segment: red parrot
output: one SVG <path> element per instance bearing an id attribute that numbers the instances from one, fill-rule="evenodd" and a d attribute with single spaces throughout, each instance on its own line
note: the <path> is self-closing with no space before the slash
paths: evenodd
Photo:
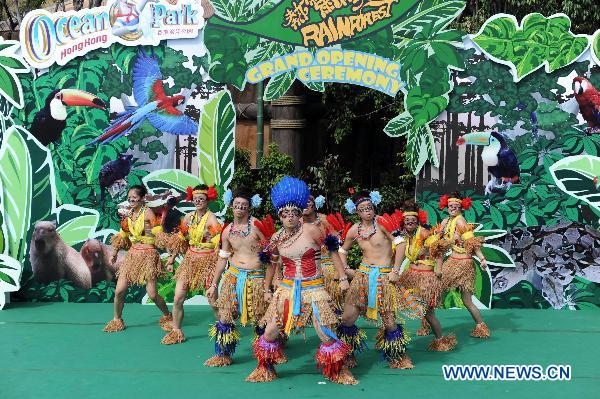
<path id="1" fill-rule="evenodd" d="M 573 88 L 576 100 L 579 105 L 580 111 L 583 117 L 587 122 L 589 127 L 588 128 L 589 133 L 600 133 L 600 92 L 591 84 L 589 80 L 584 77 L 577 76 L 573 80 Z"/>
<path id="2" fill-rule="evenodd" d="M 105 129 L 103 134 L 89 144 L 94 144 L 98 143 L 102 144 L 110 142 L 128 134 L 139 127 L 147 119 L 153 127 L 162 132 L 178 135 L 197 135 L 198 125 L 189 117 L 174 107 L 181 105 L 185 99 L 183 95 L 178 95 L 170 97 L 165 94 L 163 83 L 163 76 L 156 56 L 150 56 L 140 49 L 133 67 L 133 94 L 138 106 L 127 106 L 124 112 L 120 113 L 110 126 Z"/>

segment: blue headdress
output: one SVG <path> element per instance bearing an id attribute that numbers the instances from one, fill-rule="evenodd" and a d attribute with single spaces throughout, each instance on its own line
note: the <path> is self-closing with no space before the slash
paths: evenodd
<path id="1" fill-rule="evenodd" d="M 222 197 L 223 202 L 227 206 L 231 205 L 231 203 L 233 199 L 233 193 L 232 191 L 229 187 L 224 193 Z M 260 195 L 259 194 L 255 194 L 255 195 L 251 197 L 250 202 L 252 208 L 258 208 L 262 203 L 262 199 Z"/>
<path id="2" fill-rule="evenodd" d="M 368 196 L 360 196 L 354 200 L 349 197 L 344 205 L 349 214 L 353 214 L 356 210 L 357 206 L 361 203 L 366 201 L 370 201 L 375 207 L 382 201 L 382 197 L 378 191 L 371 191 Z"/>
<path id="3" fill-rule="evenodd" d="M 307 205 L 310 193 L 309 189 L 306 183 L 299 179 L 287 176 L 285 176 L 271 189 L 271 200 L 278 213 L 284 209 L 296 209 L 301 211 L 307 207 Z"/>

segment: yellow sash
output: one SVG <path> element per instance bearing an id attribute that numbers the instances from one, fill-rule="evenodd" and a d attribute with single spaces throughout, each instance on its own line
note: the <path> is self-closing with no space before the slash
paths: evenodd
<path id="1" fill-rule="evenodd" d="M 203 242 L 204 235 L 209 212 L 207 211 L 196 225 L 193 221 L 196 216 L 195 214 L 192 216 L 192 223 L 190 224 L 188 233 L 189 235 L 189 245 L 195 247 L 212 249 L 216 248 L 220 240 L 220 233 L 211 238 L 209 242 Z"/>
<path id="2" fill-rule="evenodd" d="M 134 222 L 131 215 L 127 218 L 127 222 L 129 230 L 131 237 L 130 241 L 133 243 L 141 243 L 145 244 L 154 245 L 155 241 L 154 236 L 148 236 L 144 235 L 145 231 L 145 216 L 146 208 L 144 207 Z M 152 232 L 158 231 L 160 229 L 152 229 Z"/>
<path id="3" fill-rule="evenodd" d="M 423 241 L 421 238 L 421 234 L 422 228 L 419 226 L 416 232 L 412 238 L 407 235 L 407 244 L 405 250 L 405 257 L 410 260 L 411 263 L 414 263 L 418 258 L 420 251 L 422 247 Z"/>

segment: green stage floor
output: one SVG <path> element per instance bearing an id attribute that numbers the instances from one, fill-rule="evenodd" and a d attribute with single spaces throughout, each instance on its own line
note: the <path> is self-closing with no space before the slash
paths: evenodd
<path id="1" fill-rule="evenodd" d="M 312 330 L 307 330 L 308 342 L 301 336 L 293 336 L 286 350 L 290 362 L 277 367 L 280 379 L 272 383 L 252 384 L 243 381 L 255 366 L 250 349 L 251 329 L 242 329 L 243 338 L 232 366 L 225 368 L 206 368 L 202 361 L 211 356 L 212 344 L 206 336 L 212 313 L 204 306 L 186 306 L 185 332 L 188 339 L 184 344 L 169 346 L 159 344 L 164 332 L 157 325 L 158 311 L 155 307 L 127 303 L 124 316 L 128 328 L 122 333 L 107 334 L 101 331 L 104 323 L 112 317 L 112 304 L 31 303 L 27 304 L 9 304 L 0 314 L 0 398 L 212 398 L 249 397 L 322 398 L 436 398 L 539 398 L 546 396 L 583 399 L 600 397 L 600 313 L 592 311 L 518 310 L 494 310 L 482 312 L 493 333 L 492 338 L 486 341 L 468 337 L 473 325 L 466 310 L 437 311 L 446 331 L 454 331 L 460 341 L 456 351 L 447 353 L 436 353 L 426 350 L 431 337 L 416 337 L 417 320 L 407 322 L 413 338 L 408 350 L 417 368 L 411 370 L 393 370 L 386 368 L 373 348 L 359 356 L 359 365 L 354 371 L 361 384 L 349 387 L 325 382 L 313 360 L 318 341 Z M 442 364 L 502 364 L 507 365 L 538 364 L 544 367 L 553 364 L 572 365 L 572 381 L 444 381 L 442 374 Z M 375 327 L 368 327 L 367 332 L 371 341 L 376 333 Z"/>

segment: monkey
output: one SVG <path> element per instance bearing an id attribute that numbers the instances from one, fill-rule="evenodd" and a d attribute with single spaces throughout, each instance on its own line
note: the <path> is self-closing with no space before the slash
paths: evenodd
<path id="1" fill-rule="evenodd" d="M 61 238 L 56 229 L 56 222 L 40 221 L 35 224 L 35 227 L 30 246 L 30 259 L 34 276 L 37 281 L 42 284 L 46 284 L 61 279 L 70 280 L 75 286 L 86 289 L 91 288 L 91 275 L 85 261 L 79 252 L 67 245 Z"/>
<path id="2" fill-rule="evenodd" d="M 101 242 L 95 239 L 88 239 L 81 248 L 80 252 L 91 274 L 91 283 L 93 287 L 99 282 L 104 280 L 108 281 L 112 281 L 116 279 L 116 274 L 120 263 L 126 254 L 123 250 L 118 255 L 117 263 L 113 264 L 110 262 L 113 252 L 112 247 Z"/>

